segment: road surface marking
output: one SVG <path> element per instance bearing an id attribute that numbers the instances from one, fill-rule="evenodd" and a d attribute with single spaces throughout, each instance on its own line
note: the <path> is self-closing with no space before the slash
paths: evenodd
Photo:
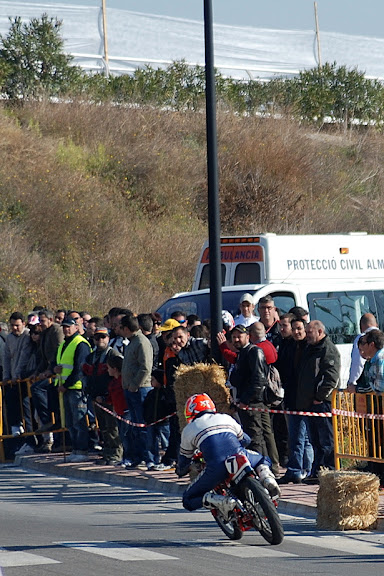
<path id="1" fill-rule="evenodd" d="M 179 558 L 159 553 L 143 548 L 131 547 L 118 543 L 103 541 L 97 541 L 95 542 L 58 542 L 60 545 L 85 552 L 110 558 L 123 561 L 139 561 L 148 560 L 152 561 L 167 560 L 179 560 Z"/>
<path id="2" fill-rule="evenodd" d="M 225 554 L 236 557 L 243 558 L 259 558 L 263 557 L 265 558 L 272 557 L 276 558 L 287 557 L 297 557 L 297 554 L 294 554 L 286 552 L 281 552 L 274 547 L 263 546 L 232 545 L 234 546 L 204 546 L 200 548 L 214 552 Z"/>
<path id="3" fill-rule="evenodd" d="M 321 535 L 315 536 L 293 535 L 286 534 L 284 541 L 287 544 L 294 542 L 299 544 L 317 547 L 353 555 L 382 556 L 384 555 L 384 551 L 382 543 L 375 544 L 354 538 L 349 538 L 346 536 L 339 536 Z"/>
<path id="4" fill-rule="evenodd" d="M 52 564 L 56 564 L 61 562 L 42 556 L 38 555 L 20 551 L 8 551 L 4 549 L 0 549 L 0 565 L 3 569 L 5 567 L 28 566 L 37 565 Z"/>

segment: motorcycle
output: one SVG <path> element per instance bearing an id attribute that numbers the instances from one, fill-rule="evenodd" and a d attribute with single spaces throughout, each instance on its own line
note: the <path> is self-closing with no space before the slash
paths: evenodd
<path id="1" fill-rule="evenodd" d="M 217 508 L 212 508 L 211 512 L 216 522 L 225 535 L 231 540 L 240 540 L 245 532 L 255 528 L 270 545 L 278 545 L 283 541 L 284 531 L 277 510 L 277 498 L 271 498 L 268 491 L 264 488 L 246 456 L 242 454 L 237 454 L 227 458 L 225 464 L 228 474 L 227 478 L 214 488 L 214 492 L 219 495 L 230 496 L 237 500 L 236 506 L 227 519 Z M 197 453 L 193 458 L 193 468 L 198 472 L 204 469 L 205 464 L 201 453 Z"/>

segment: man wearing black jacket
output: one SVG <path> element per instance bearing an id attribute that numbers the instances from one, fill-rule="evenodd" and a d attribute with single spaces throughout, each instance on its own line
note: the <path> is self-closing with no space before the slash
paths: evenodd
<path id="1" fill-rule="evenodd" d="M 324 325 L 319 320 L 313 320 L 306 327 L 307 346 L 302 355 L 298 373 L 296 403 L 296 410 L 324 413 L 331 411 L 331 397 L 333 390 L 339 385 L 340 371 L 340 355 L 336 347 L 326 334 Z M 334 468 L 334 443 L 332 423 L 331 418 L 321 417 L 308 417 L 310 440 L 314 449 L 314 461 L 310 480 L 316 481 L 318 472 L 322 466 L 330 468 Z"/>
<path id="2" fill-rule="evenodd" d="M 267 381 L 268 367 L 265 360 L 264 354 L 259 347 L 250 344 L 248 329 L 243 325 L 236 325 L 232 332 L 232 342 L 234 346 L 238 351 L 238 354 L 235 366 L 230 376 L 231 385 L 236 389 L 236 398 L 239 408 L 239 416 L 243 429 L 251 437 L 251 442 L 248 448 L 256 451 L 263 455 L 267 455 L 265 440 L 264 439 L 261 412 L 250 410 L 246 410 L 246 408 L 265 408 L 263 401 L 263 391 Z"/>

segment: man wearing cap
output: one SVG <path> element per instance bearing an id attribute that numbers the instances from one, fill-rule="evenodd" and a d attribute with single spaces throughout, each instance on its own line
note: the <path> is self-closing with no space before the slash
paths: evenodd
<path id="1" fill-rule="evenodd" d="M 248 327 L 259 319 L 254 314 L 255 305 L 253 296 L 248 293 L 244 293 L 240 299 L 240 306 L 241 314 L 235 317 L 234 322 L 235 320 L 235 326 L 240 324 L 246 327 Z"/>
<path id="2" fill-rule="evenodd" d="M 261 412 L 253 411 L 252 408 L 265 408 L 263 401 L 263 391 L 267 381 L 268 367 L 266 363 L 263 351 L 258 347 L 250 343 L 248 328 L 241 324 L 235 326 L 232 332 L 232 342 L 234 346 L 238 351 L 238 354 L 235 366 L 230 376 L 230 382 L 236 391 L 236 401 L 239 407 L 239 416 L 243 429 L 251 437 L 251 443 L 249 449 L 254 450 L 264 455 L 267 455 L 266 445 L 264 439 Z"/>
<path id="3" fill-rule="evenodd" d="M 87 460 L 88 444 L 88 428 L 86 420 L 87 410 L 87 401 L 84 390 L 82 366 L 85 362 L 90 350 L 90 346 L 87 340 L 78 333 L 78 326 L 74 318 L 66 317 L 62 323 L 62 327 L 64 335 L 64 340 L 59 346 L 56 357 L 56 364 L 52 370 L 56 375 L 56 382 L 58 386 L 58 391 L 63 394 L 66 424 L 72 443 L 72 452 L 68 459 L 71 462 L 81 462 Z"/>
<path id="4" fill-rule="evenodd" d="M 82 367 L 83 372 L 86 378 L 86 392 L 94 403 L 94 410 L 98 423 L 103 442 L 103 459 L 96 463 L 108 466 L 117 464 L 121 461 L 123 454 L 123 449 L 118 429 L 117 421 L 115 417 L 107 412 L 103 408 L 113 412 L 113 406 L 106 401 L 108 397 L 108 388 L 110 377 L 108 373 L 107 364 L 108 357 L 112 354 L 117 353 L 109 345 L 110 340 L 108 330 L 105 326 L 100 327 L 96 327 L 93 337 L 95 344 L 95 348 L 87 357 L 85 362 Z"/>
<path id="5" fill-rule="evenodd" d="M 165 364 L 167 359 L 171 356 L 175 356 L 175 354 L 171 352 L 171 346 L 173 338 L 172 330 L 175 328 L 180 326 L 180 323 L 176 320 L 172 318 L 168 318 L 159 328 L 161 336 L 158 340 L 159 347 L 158 358 L 158 368 L 165 370 Z"/>

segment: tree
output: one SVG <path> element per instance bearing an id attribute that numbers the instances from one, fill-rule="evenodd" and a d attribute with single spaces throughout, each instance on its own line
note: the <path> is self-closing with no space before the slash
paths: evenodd
<path id="1" fill-rule="evenodd" d="M 354 122 L 363 123 L 372 122 L 380 126 L 383 120 L 383 87 L 379 81 L 365 78 L 364 73 L 355 69 L 348 69 L 344 66 L 339 66 L 335 63 L 326 63 L 321 68 L 317 67 L 300 73 L 298 78 L 289 82 L 296 84 L 297 97 L 295 105 L 298 116 L 307 121 L 317 123 L 320 127 L 328 118 L 331 122 L 344 123 L 345 129 L 352 128 Z"/>
<path id="2" fill-rule="evenodd" d="M 79 67 L 71 65 L 73 57 L 64 53 L 64 42 L 60 35 L 62 22 L 54 18 L 49 18 L 47 14 L 43 14 L 41 18 L 31 18 L 30 23 L 22 23 L 21 17 L 10 18 L 10 30 L 6 36 L 0 35 L 0 84 L 2 93 L 12 100 L 21 99 L 41 98 L 43 96 L 57 96 L 65 93 L 75 86 L 82 74 Z"/>

